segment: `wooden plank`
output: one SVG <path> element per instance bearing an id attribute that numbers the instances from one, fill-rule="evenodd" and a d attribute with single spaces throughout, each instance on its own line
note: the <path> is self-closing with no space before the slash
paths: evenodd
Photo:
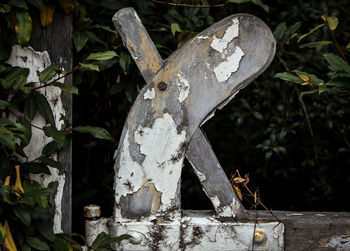
<path id="1" fill-rule="evenodd" d="M 242 217 L 244 213 L 244 209 L 239 201 L 217 159 L 209 143 L 199 127 L 196 132 L 192 138 L 189 147 L 186 152 L 186 157 L 192 165 L 198 177 L 202 183 L 202 174 L 208 177 L 216 177 L 216 179 L 209 178 L 202 184 L 205 192 L 211 200 L 218 215 L 233 217 L 230 215 L 225 215 L 225 208 L 231 204 L 233 199 L 236 202 L 240 216 Z M 164 63 L 155 46 L 139 18 L 137 14 L 133 8 L 127 8 L 115 15 L 113 20 L 115 25 L 122 37 L 124 44 L 130 52 L 143 76 L 148 82 L 163 65 Z M 124 23 L 128 23 L 133 29 L 128 28 Z M 218 182 L 222 185 L 217 186 Z M 138 46 L 140 44 L 143 46 Z"/>
<path id="2" fill-rule="evenodd" d="M 315 250 L 320 250 L 324 251 L 331 250 L 350 250 L 350 212 L 302 212 L 280 211 L 274 211 L 273 213 L 281 220 L 285 223 L 285 251 L 306 250 L 304 251 Z M 274 217 L 266 211 L 262 211 L 258 210 L 258 221 L 264 222 L 273 221 L 277 221 Z M 256 216 L 254 211 L 249 211 L 249 219 L 254 221 Z"/>
<path id="3" fill-rule="evenodd" d="M 232 217 L 232 211 L 225 212 L 225 208 L 229 207 L 233 199 L 237 203 L 237 207 L 235 211 L 238 219 L 246 217 L 245 209 L 244 208 L 237 197 L 225 173 L 215 155 L 204 133 L 198 127 L 192 137 L 186 152 L 186 156 L 193 168 L 201 183 L 206 194 L 212 202 L 218 216 L 228 217 Z"/>
<path id="4" fill-rule="evenodd" d="M 153 214 L 166 215 L 171 218 L 172 213 L 179 213 L 180 205 L 179 194 L 181 170 L 185 152 L 193 133 L 203 120 L 218 106 L 229 99 L 248 84 L 266 68 L 273 59 L 275 48 L 275 41 L 269 28 L 260 20 L 255 17 L 245 14 L 231 16 L 215 24 L 192 39 L 169 57 L 164 65 L 155 75 L 151 83 L 141 90 L 131 110 L 123 130 L 119 146 L 116 155 L 115 167 L 116 171 L 115 186 L 116 199 L 115 216 L 116 220 L 127 218 L 136 218 Z M 125 22 L 125 30 L 133 29 L 128 25 L 133 22 Z"/>
<path id="5" fill-rule="evenodd" d="M 41 28 L 40 20 L 38 19 L 37 15 L 33 17 L 33 28 L 31 41 L 29 45 L 38 51 L 48 51 L 52 65 L 59 65 L 67 71 L 71 70 L 73 65 L 72 34 L 73 29 L 72 22 L 72 15 L 66 15 L 61 11 L 56 11 L 52 23 L 48 28 Z M 59 161 L 61 162 L 65 170 L 65 183 L 63 193 L 63 197 L 61 202 L 62 208 L 61 214 L 62 218 L 62 231 L 66 233 L 71 233 L 71 205 L 72 207 L 71 198 L 72 194 L 71 190 L 72 180 L 72 147 L 70 143 L 70 146 L 60 152 L 58 156 Z M 70 121 L 72 121 L 72 95 L 63 91 L 61 97 L 65 111 L 65 117 Z M 65 84 L 72 84 L 72 75 L 65 77 Z M 52 197 L 50 201 L 54 201 Z"/>

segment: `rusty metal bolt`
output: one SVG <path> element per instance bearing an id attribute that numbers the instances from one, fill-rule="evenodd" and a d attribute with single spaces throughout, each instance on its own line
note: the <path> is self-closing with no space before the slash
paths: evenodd
<path id="1" fill-rule="evenodd" d="M 100 217 L 101 215 L 101 207 L 97 205 L 91 204 L 90 204 L 84 207 L 84 217 L 88 218 L 90 220 L 94 220 Z"/>
<path id="2" fill-rule="evenodd" d="M 267 237 L 265 232 L 259 229 L 258 228 L 255 232 L 254 239 L 255 244 L 262 244 L 266 241 Z"/>
<path id="3" fill-rule="evenodd" d="M 165 91 L 167 87 L 167 84 L 164 82 L 160 82 L 158 85 L 158 89 L 161 91 Z"/>

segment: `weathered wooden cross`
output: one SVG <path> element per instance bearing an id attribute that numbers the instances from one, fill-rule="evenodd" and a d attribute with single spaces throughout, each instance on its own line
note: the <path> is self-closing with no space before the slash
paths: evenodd
<path id="1" fill-rule="evenodd" d="M 112 19 L 132 57 L 147 83 L 140 92 L 127 118 L 115 157 L 115 205 L 113 218 L 96 223 L 87 223 L 87 233 L 92 238 L 98 233 L 97 229 L 108 231 L 113 236 L 127 233 L 133 236 L 129 241 L 125 241 L 113 248 L 127 250 L 204 250 L 249 250 L 255 244 L 255 250 L 283 250 L 283 237 L 284 225 L 277 222 L 258 223 L 244 221 L 246 212 L 232 188 L 200 126 L 213 116 L 216 109 L 220 109 L 230 101 L 240 90 L 246 86 L 268 67 L 274 56 L 275 50 L 275 40 L 269 28 L 259 18 L 246 14 L 232 15 L 218 22 L 194 37 L 174 53 L 166 60 L 162 59 L 134 9 L 126 8 L 117 12 Z M 180 202 L 181 171 L 185 157 L 189 160 L 216 212 L 214 217 L 208 212 L 195 211 L 182 212 Z"/>

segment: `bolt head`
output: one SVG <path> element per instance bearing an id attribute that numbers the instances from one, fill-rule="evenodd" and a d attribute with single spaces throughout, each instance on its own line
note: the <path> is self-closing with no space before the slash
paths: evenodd
<path id="1" fill-rule="evenodd" d="M 167 87 L 167 84 L 164 82 L 160 82 L 158 85 L 158 89 L 161 91 L 165 91 Z"/>
<path id="2" fill-rule="evenodd" d="M 266 234 L 263 230 L 259 229 L 258 228 L 255 232 L 254 239 L 255 244 L 263 244 L 265 242 L 267 238 Z"/>

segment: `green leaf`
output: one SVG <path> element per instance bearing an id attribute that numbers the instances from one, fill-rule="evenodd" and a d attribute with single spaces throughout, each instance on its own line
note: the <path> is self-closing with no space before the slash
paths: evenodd
<path id="1" fill-rule="evenodd" d="M 40 225 L 38 228 L 38 229 L 40 233 L 43 237 L 51 242 L 53 242 L 57 239 L 56 238 L 51 227 L 44 225 Z"/>
<path id="2" fill-rule="evenodd" d="M 51 142 L 44 146 L 42 153 L 44 155 L 50 155 L 58 151 L 59 151 L 59 149 L 58 144 L 54 141 Z"/>
<path id="3" fill-rule="evenodd" d="M 0 99 L 0 110 L 4 110 L 6 108 L 11 104 L 6 101 Z"/>
<path id="4" fill-rule="evenodd" d="M 16 122 L 17 122 L 24 126 L 25 128 L 24 134 L 24 138 L 22 142 L 25 144 L 21 145 L 22 147 L 27 146 L 30 142 L 32 135 L 31 125 L 29 121 L 24 117 L 21 116 L 17 118 Z"/>
<path id="5" fill-rule="evenodd" d="M 303 81 L 300 77 L 296 76 L 293 74 L 286 72 L 281 72 L 283 73 L 278 73 L 273 76 L 273 78 L 278 78 L 283 80 L 288 81 L 299 84 L 301 84 Z"/>
<path id="6" fill-rule="evenodd" d="M 38 108 L 36 104 L 35 97 L 32 95 L 31 95 L 26 99 L 25 104 L 25 113 L 27 116 L 29 120 L 33 120 L 36 114 Z"/>
<path id="7" fill-rule="evenodd" d="M 78 53 L 83 47 L 84 47 L 88 40 L 88 35 L 87 33 L 83 31 L 83 32 L 74 31 L 72 35 L 72 36 L 74 43 L 75 47 Z"/>
<path id="8" fill-rule="evenodd" d="M 131 58 L 130 56 L 127 52 L 123 51 L 122 51 L 120 55 L 119 64 L 121 68 L 122 68 L 124 72 L 128 72 L 129 66 L 131 62 Z"/>
<path id="9" fill-rule="evenodd" d="M 4 89 L 10 89 L 17 90 L 24 86 L 27 82 L 27 77 L 29 74 L 29 69 L 27 68 L 23 68 L 15 66 L 16 67 L 12 67 L 10 71 L 4 78 L 0 79 L 1 84 Z"/>
<path id="10" fill-rule="evenodd" d="M 50 166 L 59 170 L 61 172 L 59 173 L 64 173 L 64 169 L 61 164 L 61 163 L 51 158 L 43 156 L 42 155 L 39 159 L 40 161 L 46 165 Z"/>
<path id="11" fill-rule="evenodd" d="M 79 92 L 77 87 L 75 86 L 61 83 L 57 83 L 53 85 L 57 87 L 58 87 L 63 91 L 68 92 L 74 94 L 78 94 L 78 92 Z"/>
<path id="12" fill-rule="evenodd" d="M 284 22 L 282 23 L 281 23 L 278 25 L 273 33 L 274 36 L 277 42 L 279 42 L 283 37 L 286 30 L 286 23 Z"/>
<path id="13" fill-rule="evenodd" d="M 22 251 L 31 251 L 32 250 L 29 246 L 24 244 L 22 248 Z"/>
<path id="14" fill-rule="evenodd" d="M 327 21 L 328 25 L 331 30 L 335 30 L 337 27 L 339 22 L 337 17 L 331 16 L 332 17 L 327 17 Z"/>
<path id="15" fill-rule="evenodd" d="M 57 143 L 59 148 L 61 148 L 63 146 L 66 135 L 67 134 L 61 131 L 59 131 L 53 126 L 49 126 L 51 127 L 44 127 L 43 129 L 46 136 L 51 137 L 53 138 L 56 143 Z"/>
<path id="16" fill-rule="evenodd" d="M 297 42 L 299 43 L 302 39 L 308 36 L 317 30 L 323 27 L 324 25 L 325 27 L 325 24 L 321 24 L 312 29 L 307 33 L 302 35 L 298 40 Z"/>
<path id="17" fill-rule="evenodd" d="M 26 243 L 30 245 L 31 247 L 36 249 L 39 250 L 50 250 L 50 249 L 47 243 L 37 238 L 33 237 L 27 236 L 26 241 Z"/>
<path id="18" fill-rule="evenodd" d="M 88 133 L 94 137 L 99 139 L 110 140 L 110 141 L 114 141 L 113 137 L 111 135 L 108 131 L 103 128 L 99 127 L 85 126 L 79 126 L 74 128 L 73 129 L 73 130 L 79 132 L 84 133 Z"/>
<path id="19" fill-rule="evenodd" d="M 96 71 L 100 71 L 98 65 L 92 64 L 86 64 L 80 63 L 78 64 L 82 67 L 80 68 Z"/>
<path id="20" fill-rule="evenodd" d="M 18 9 L 16 12 L 16 23 L 15 27 L 17 39 L 18 43 L 22 46 L 26 45 L 30 40 L 31 36 L 32 28 L 32 20 L 27 10 Z"/>
<path id="21" fill-rule="evenodd" d="M 125 87 L 125 83 L 124 82 L 122 83 L 117 83 L 112 85 L 110 89 L 110 94 L 113 95 L 122 91 Z"/>
<path id="22" fill-rule="evenodd" d="M 7 4 L 1 4 L 0 7 L 0 13 L 9 13 L 11 10 L 11 6 Z"/>
<path id="23" fill-rule="evenodd" d="M 42 173 L 47 174 L 51 174 L 50 170 L 44 164 L 35 162 L 26 162 L 21 165 L 21 168 L 22 172 L 27 173 L 36 174 L 40 174 Z"/>
<path id="24" fill-rule="evenodd" d="M 6 3 L 10 5 L 18 8 L 27 10 L 28 8 L 28 7 L 25 1 L 21 0 L 11 0 Z"/>
<path id="25" fill-rule="evenodd" d="M 118 35 L 119 35 L 117 31 L 112 29 L 108 26 L 105 26 L 98 24 L 95 25 L 90 28 L 99 28 L 115 34 Z"/>
<path id="26" fill-rule="evenodd" d="M 47 81 L 56 75 L 57 71 L 59 70 L 59 66 L 48 66 L 48 67 L 41 72 L 40 71 L 39 77 L 39 81 L 42 83 Z"/>
<path id="27" fill-rule="evenodd" d="M 0 62 L 2 63 L 8 60 L 10 56 L 12 49 L 11 45 L 9 43 L 1 42 L 0 43 Z"/>
<path id="28" fill-rule="evenodd" d="M 178 23 L 171 23 L 171 31 L 173 36 L 175 36 L 176 32 L 181 32 L 181 29 Z"/>
<path id="29" fill-rule="evenodd" d="M 0 133 L 0 143 L 6 147 L 12 150 L 13 151 L 17 150 L 16 149 L 16 146 L 14 137 L 13 135 Z"/>
<path id="30" fill-rule="evenodd" d="M 297 74 L 299 76 L 304 75 L 309 77 L 310 78 L 310 82 L 316 85 L 323 84 L 324 82 L 325 81 L 321 79 L 316 76 L 316 75 L 305 72 L 304 72 L 297 70 L 293 70 L 293 72 Z M 304 80 L 303 82 L 305 82 Z"/>
<path id="31" fill-rule="evenodd" d="M 101 232 L 96 238 L 91 247 L 94 251 L 95 250 L 103 248 L 109 248 L 110 244 L 113 243 L 118 243 L 122 241 L 123 240 L 131 238 L 131 236 L 127 234 L 122 235 L 117 237 L 112 238 L 107 234 L 105 232 Z"/>
<path id="32" fill-rule="evenodd" d="M 21 222 L 27 226 L 29 226 L 31 223 L 31 218 L 29 213 L 28 210 L 22 207 L 12 207 L 12 209 L 15 215 L 19 218 Z"/>
<path id="33" fill-rule="evenodd" d="M 92 60 L 105 60 L 110 59 L 117 56 L 117 54 L 113 51 L 106 51 L 102 52 L 92 53 L 86 58 L 87 61 Z"/>
<path id="34" fill-rule="evenodd" d="M 53 126 L 55 126 L 55 122 L 53 114 L 50 106 L 45 96 L 39 93 L 38 92 L 35 96 L 35 98 L 36 104 L 39 110 L 46 120 L 48 122 Z"/>
<path id="35" fill-rule="evenodd" d="M 345 71 L 345 72 L 350 74 L 350 65 L 341 58 L 335 54 L 327 53 L 328 54 L 323 54 L 324 58 L 325 58 L 329 65 L 331 70 L 336 71 Z"/>
<path id="36" fill-rule="evenodd" d="M 269 8 L 268 5 L 265 4 L 261 1 L 263 0 L 252 0 L 252 2 L 256 5 L 261 6 L 259 7 L 263 8 L 264 11 L 268 13 L 269 12 Z"/>
<path id="37" fill-rule="evenodd" d="M 311 90 L 302 92 L 301 93 L 299 97 L 300 101 L 302 99 L 304 95 L 308 95 L 316 93 L 318 93 L 318 91 L 316 88 L 315 90 Z"/>
<path id="38" fill-rule="evenodd" d="M 107 44 L 102 40 L 97 37 L 94 33 L 87 31 L 86 30 L 87 37 L 88 35 L 88 40 L 92 42 L 97 42 L 107 47 Z"/>
<path id="39" fill-rule="evenodd" d="M 68 251 L 73 250 L 70 247 L 69 243 L 63 239 L 59 238 L 56 238 L 54 242 L 54 250 L 57 251 Z"/>
<path id="40" fill-rule="evenodd" d="M 317 42 L 312 42 L 303 44 L 298 47 L 300 48 L 313 48 L 322 46 L 332 44 L 332 42 L 330 41 L 315 41 Z"/>

